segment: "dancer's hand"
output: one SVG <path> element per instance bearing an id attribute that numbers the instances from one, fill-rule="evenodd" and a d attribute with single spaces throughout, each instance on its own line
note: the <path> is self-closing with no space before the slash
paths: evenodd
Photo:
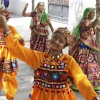
<path id="1" fill-rule="evenodd" d="M 25 6 L 26 10 L 28 7 L 28 3 L 26 3 Z"/>
<path id="2" fill-rule="evenodd" d="M 3 27 L 4 31 L 5 32 L 9 30 L 5 16 L 4 16 L 0 14 L 0 26 Z"/>
<path id="3" fill-rule="evenodd" d="M 20 44 L 24 46 L 25 44 L 25 42 L 23 38 L 20 38 L 19 40 Z"/>
<path id="4" fill-rule="evenodd" d="M 2 22 L 4 15 L 3 17 L 0 13 L 0 26 L 2 26 Z"/>

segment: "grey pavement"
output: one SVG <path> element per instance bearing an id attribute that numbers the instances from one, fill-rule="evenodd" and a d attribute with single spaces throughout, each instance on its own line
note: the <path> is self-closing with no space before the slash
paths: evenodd
<path id="1" fill-rule="evenodd" d="M 31 88 L 33 84 L 33 74 L 34 70 L 27 65 L 27 64 L 22 61 L 18 59 L 19 69 L 17 77 L 18 83 L 18 91 L 15 97 L 15 100 L 27 100 L 29 94 L 31 90 Z M 14 26 L 23 37 L 25 39 L 26 43 L 25 47 L 26 46 L 28 48 L 29 48 L 29 44 L 30 34 L 31 33 L 29 27 L 30 18 L 24 17 L 17 15 L 15 15 L 13 14 L 11 19 L 10 19 L 8 23 Z M 84 100 L 84 99 L 81 94 L 77 91 L 74 91 L 74 92 L 76 95 L 78 99 L 79 100 Z M 0 94 L 0 100 L 6 100 L 5 95 L 5 93 L 3 89 Z M 67 48 L 63 51 L 66 53 L 68 52 L 68 48 Z M 99 96 L 100 98 L 100 91 L 98 91 Z M 55 24 L 54 22 L 51 23 Z M 55 26 L 58 24 L 54 25 Z"/>

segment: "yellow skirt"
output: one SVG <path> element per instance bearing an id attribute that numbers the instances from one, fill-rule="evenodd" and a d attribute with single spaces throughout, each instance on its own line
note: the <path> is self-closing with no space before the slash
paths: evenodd
<path id="1" fill-rule="evenodd" d="M 40 100 L 41 97 L 41 100 L 77 100 L 75 95 L 73 91 L 68 87 L 69 88 L 59 89 L 50 89 L 42 87 L 35 86 L 32 90 L 30 94 L 29 93 L 29 97 L 28 100 Z"/>

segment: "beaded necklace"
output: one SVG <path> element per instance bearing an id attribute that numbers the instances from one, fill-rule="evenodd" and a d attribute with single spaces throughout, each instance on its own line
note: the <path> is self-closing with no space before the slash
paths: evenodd
<path id="1" fill-rule="evenodd" d="M 50 55 L 53 61 L 54 60 L 59 59 L 62 55 L 63 53 L 62 52 L 58 55 L 57 56 L 53 56 L 52 53 L 49 52 Z"/>
<path id="2" fill-rule="evenodd" d="M 43 15 L 43 12 L 42 14 L 38 14 L 37 12 L 38 21 L 37 22 L 37 26 L 39 26 Z"/>

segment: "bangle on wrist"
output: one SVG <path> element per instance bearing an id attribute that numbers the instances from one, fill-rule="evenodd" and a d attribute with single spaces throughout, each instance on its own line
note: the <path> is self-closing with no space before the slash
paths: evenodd
<path id="1" fill-rule="evenodd" d="M 3 32 L 4 36 L 6 37 L 12 32 L 9 30 L 5 31 L 7 32 Z"/>
<path id="2" fill-rule="evenodd" d="M 98 14 L 97 19 L 100 20 L 100 15 L 99 16 Z"/>
<path id="3" fill-rule="evenodd" d="M 100 100 L 100 98 L 98 97 L 97 97 L 92 100 Z"/>

